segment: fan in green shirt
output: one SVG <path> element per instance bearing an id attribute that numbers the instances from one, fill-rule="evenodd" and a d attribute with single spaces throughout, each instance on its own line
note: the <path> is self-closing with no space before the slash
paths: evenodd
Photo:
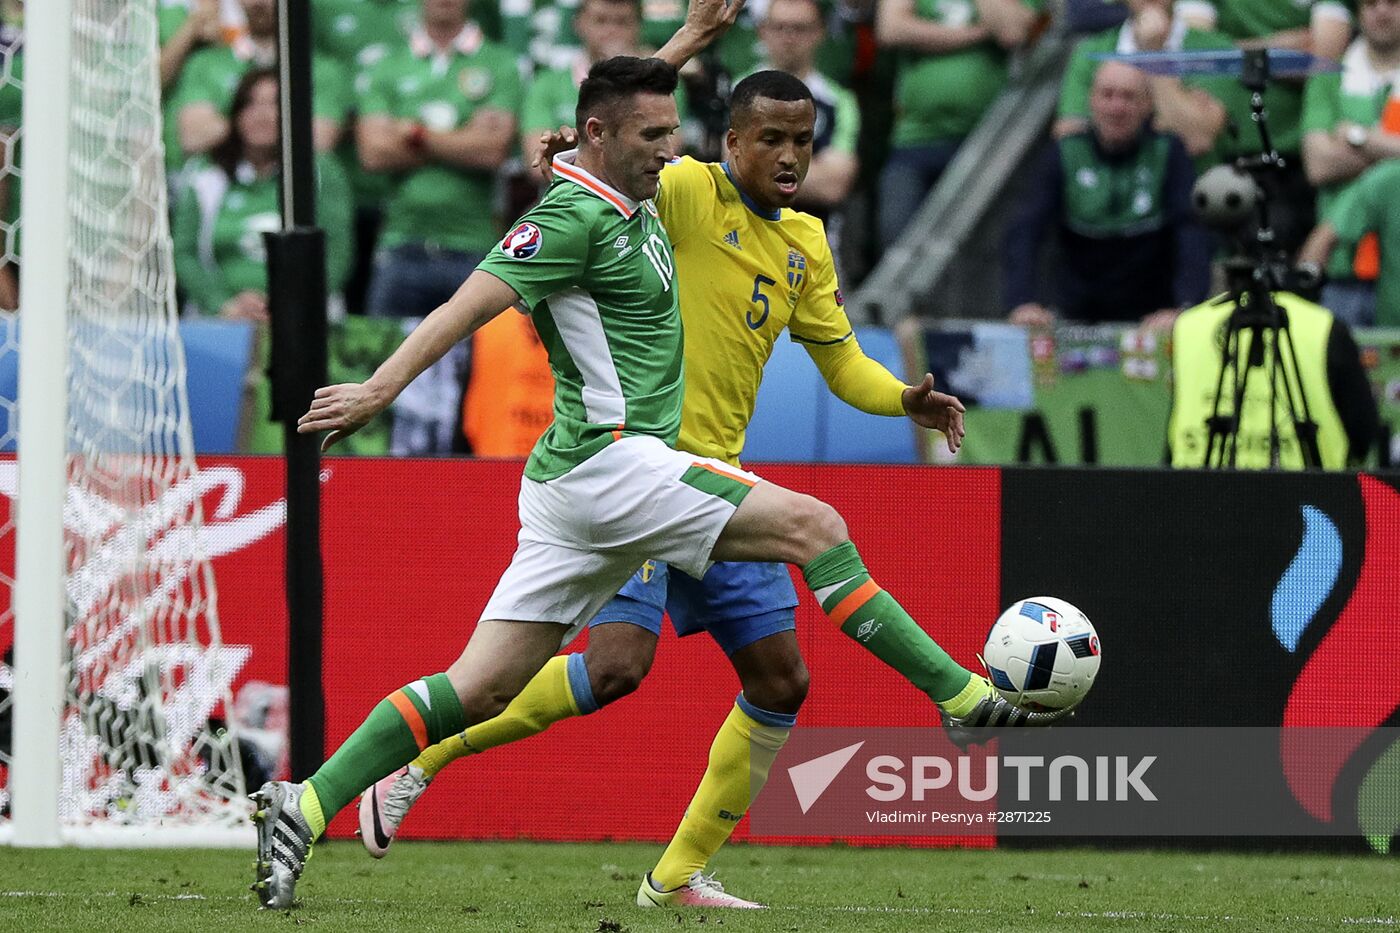
<path id="1" fill-rule="evenodd" d="M 637 0 L 583 0 L 574 16 L 574 31 L 583 42 L 583 49 L 575 55 L 568 67 L 537 71 L 526 90 L 520 116 L 522 155 L 527 166 L 543 151 L 539 140 L 542 133 L 574 124 L 579 86 L 592 65 L 616 55 L 641 55 L 641 21 Z M 678 86 L 675 96 L 682 123 L 682 137 L 694 139 L 694 133 L 687 130 L 686 97 L 683 86 Z"/>
<path id="2" fill-rule="evenodd" d="M 1243 48 L 1271 48 L 1303 50 L 1328 59 L 1339 60 L 1351 37 L 1354 0 L 1177 0 L 1177 9 L 1190 25 L 1198 29 L 1222 32 Z"/>
<path id="3" fill-rule="evenodd" d="M 277 78 L 270 69 L 249 71 L 234 92 L 230 136 L 207 156 L 195 156 L 185 172 L 172 227 L 177 277 L 191 309 L 203 314 L 260 322 L 267 320 L 267 276 L 263 234 L 280 228 L 279 197 L 280 164 Z M 348 184 L 336 159 L 324 153 L 317 158 L 317 221 L 327 234 L 327 288 L 333 293 L 342 288 L 350 267 L 350 200 Z"/>
<path id="4" fill-rule="evenodd" d="M 1195 28 L 1222 33 L 1241 48 L 1302 49 L 1333 60 L 1341 57 L 1350 39 L 1351 17 L 1345 6 L 1336 0 L 1179 0 L 1178 8 L 1188 23 Z M 1301 146 L 1301 115 L 1303 103 L 1303 83 L 1295 79 L 1276 79 L 1270 83 L 1265 100 L 1273 142 L 1281 154 L 1297 156 Z M 1251 144 L 1257 140 L 1251 137 L 1244 141 Z"/>
<path id="5" fill-rule="evenodd" d="M 357 75 L 368 70 L 401 46 L 418 22 L 419 4 L 414 0 L 316 0 L 313 4 L 313 23 L 316 52 L 339 63 Z"/>
<path id="6" fill-rule="evenodd" d="M 1336 202 L 1361 174 L 1380 161 L 1400 158 L 1400 135 L 1394 130 L 1396 116 L 1385 119 L 1390 128 L 1381 127 L 1383 114 L 1400 107 L 1394 93 L 1400 71 L 1400 5 L 1374 1 L 1361 3 L 1358 18 L 1361 33 L 1342 56 L 1342 72 L 1313 75 L 1306 84 L 1302 114 L 1303 160 L 1309 180 L 1318 188 L 1318 215 L 1329 218 Z M 1334 283 L 1354 279 L 1352 255 L 1349 250 L 1333 250 L 1326 272 Z"/>
<path id="7" fill-rule="evenodd" d="M 1365 307 L 1369 302 L 1357 303 L 1358 314 L 1349 307 L 1342 308 L 1338 314 L 1355 326 L 1400 327 L 1400 160 L 1381 162 L 1368 170 L 1335 199 L 1299 256 L 1300 262 L 1315 264 L 1319 269 L 1326 265 L 1329 256 L 1341 255 L 1349 261 L 1357 245 L 1364 236 L 1374 233 L 1379 241 L 1380 264 L 1372 307 Z M 1331 284 L 1324 291 L 1324 303 L 1330 307 L 1329 294 Z"/>
<path id="8" fill-rule="evenodd" d="M 516 117 L 522 94 L 516 59 L 508 50 L 486 40 L 481 29 L 466 18 L 466 0 L 424 0 L 422 24 L 403 45 L 370 69 L 368 87 L 360 99 L 356 138 L 363 168 L 393 176 L 367 301 L 369 314 L 415 316 L 427 313 L 445 300 L 500 237 L 494 213 L 495 173 L 512 153 L 516 139 Z"/>
<path id="9" fill-rule="evenodd" d="M 876 38 L 883 47 L 901 54 L 895 86 L 895 117 L 891 152 L 881 177 L 880 230 L 886 245 L 894 242 L 951 160 L 957 148 L 1007 83 L 1009 51 L 1027 42 L 1042 4 L 1039 0 L 879 0 Z"/>
<path id="10" fill-rule="evenodd" d="M 417 0 L 314 0 L 313 21 L 316 51 L 327 59 L 340 63 L 351 75 L 353 91 L 352 110 L 357 109 L 358 100 L 368 89 L 370 70 L 391 53 L 403 47 L 418 21 L 419 7 Z M 368 172 L 362 168 L 352 133 L 345 133 L 337 150 L 353 189 L 357 206 L 375 218 L 392 190 L 392 179 L 385 175 Z"/>
<path id="11" fill-rule="evenodd" d="M 178 123 L 178 144 L 183 155 L 207 152 L 225 136 L 228 130 L 227 110 L 235 88 L 243 74 L 255 66 L 270 66 L 276 61 L 277 47 L 275 0 L 240 0 L 247 20 L 247 32 L 237 36 L 228 44 L 204 48 L 190 56 L 173 92 Z M 312 67 L 315 92 L 313 103 L 315 145 L 318 151 L 331 151 L 338 143 L 351 107 L 353 91 L 349 75 L 338 63 L 321 55 L 314 55 Z"/>
<path id="12" fill-rule="evenodd" d="M 162 100 L 162 139 L 165 151 L 167 173 L 173 182 L 183 161 L 179 132 L 179 103 L 176 91 L 179 80 L 191 56 L 201 49 L 216 46 L 223 42 L 223 24 L 218 0 L 160 0 L 157 10 L 158 39 L 160 47 L 159 72 Z"/>

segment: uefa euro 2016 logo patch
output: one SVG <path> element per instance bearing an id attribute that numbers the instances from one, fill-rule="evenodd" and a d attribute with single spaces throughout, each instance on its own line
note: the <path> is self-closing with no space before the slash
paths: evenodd
<path id="1" fill-rule="evenodd" d="M 529 259 L 536 255 L 542 246 L 542 235 L 540 229 L 532 223 L 523 222 L 511 231 L 501 242 L 501 250 L 511 258 L 523 260 Z"/>

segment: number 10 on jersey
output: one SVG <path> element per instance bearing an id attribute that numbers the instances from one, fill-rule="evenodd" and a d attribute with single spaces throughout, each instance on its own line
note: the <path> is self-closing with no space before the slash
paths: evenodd
<path id="1" fill-rule="evenodd" d="M 674 265 L 671 255 L 664 242 L 659 236 L 653 233 L 642 246 L 642 250 L 655 269 L 662 282 L 664 290 L 669 291 L 674 277 Z"/>

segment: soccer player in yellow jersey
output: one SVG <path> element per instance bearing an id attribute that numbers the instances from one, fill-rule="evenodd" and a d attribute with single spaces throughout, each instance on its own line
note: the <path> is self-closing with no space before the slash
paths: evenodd
<path id="1" fill-rule="evenodd" d="M 867 413 L 909 417 L 919 424 L 944 431 L 954 451 L 962 439 L 961 403 L 934 390 L 931 376 L 909 387 L 861 351 L 843 309 L 833 261 L 820 220 L 790 209 L 811 159 L 815 111 L 811 95 L 800 79 L 768 70 L 741 80 L 731 96 L 730 162 L 713 165 L 685 158 L 663 169 L 655 205 L 674 247 L 684 338 L 686 390 L 678 449 L 737 465 L 765 364 L 784 329 L 807 349 L 834 394 Z M 360 806 L 361 839 L 373 855 L 383 856 L 408 809 L 447 762 L 537 733 L 560 719 L 592 712 L 634 690 L 650 667 L 665 611 L 680 635 L 706 630 L 729 656 L 743 688 L 712 745 L 708 767 L 676 835 L 637 893 L 640 906 L 761 907 L 728 893 L 702 870 L 741 819 L 793 725 L 809 683 L 795 634 L 796 595 L 786 565 L 719 562 L 700 580 L 650 561 L 591 623 L 588 650 L 553 658 L 499 716 L 425 750 L 419 759 L 366 790 Z M 955 663 L 867 574 L 850 544 L 826 568 L 804 568 L 825 612 L 840 628 L 927 693 L 952 727 L 1039 724 L 1053 717 L 1022 712 L 1000 697 L 983 679 Z M 554 157 L 552 171 L 572 177 L 572 152 Z M 707 482 L 698 466 L 689 482 Z"/>

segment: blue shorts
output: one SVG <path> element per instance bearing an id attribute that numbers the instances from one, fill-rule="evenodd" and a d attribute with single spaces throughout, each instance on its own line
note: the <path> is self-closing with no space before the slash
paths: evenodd
<path id="1" fill-rule="evenodd" d="M 798 599 L 786 564 L 775 563 L 723 562 L 714 564 L 701 581 L 661 563 L 648 561 L 592 620 L 588 627 L 609 622 L 629 622 L 660 635 L 663 612 L 669 616 L 679 637 L 706 630 L 728 656 L 772 634 L 795 630 L 795 609 Z"/>

